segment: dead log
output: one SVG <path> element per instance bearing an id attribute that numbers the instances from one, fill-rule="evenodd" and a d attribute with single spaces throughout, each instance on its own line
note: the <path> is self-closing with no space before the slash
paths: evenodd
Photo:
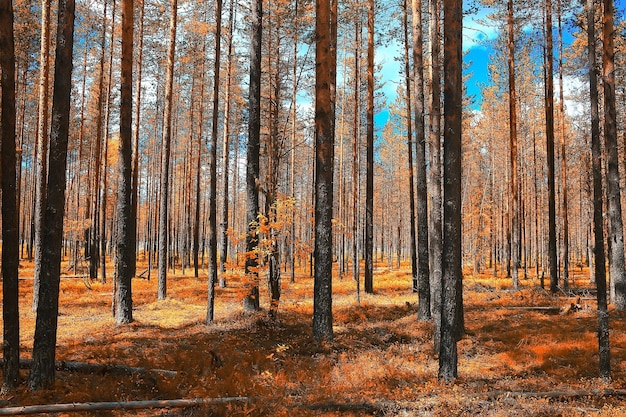
<path id="1" fill-rule="evenodd" d="M 122 365 L 99 364 L 71 361 L 56 361 L 55 366 L 58 371 L 76 372 L 80 373 L 95 374 L 109 374 L 135 376 L 139 376 L 149 374 L 154 374 L 167 377 L 176 377 L 178 371 L 159 369 L 152 369 L 137 367 L 133 367 Z M 20 368 L 29 370 L 32 366 L 32 359 L 20 359 Z M 4 365 L 4 359 L 0 359 L 0 365 Z"/>
<path id="2" fill-rule="evenodd" d="M 184 408 L 205 405 L 211 405 L 236 402 L 249 402 L 248 397 L 222 397 L 220 398 L 203 398 L 160 400 L 133 401 L 123 402 L 95 402 L 75 403 L 35 405 L 0 408 L 0 415 L 22 415 L 44 413 L 79 412 L 90 411 L 131 410 L 145 409 L 166 408 Z"/>
<path id="3" fill-rule="evenodd" d="M 561 308 L 556 306 L 512 306 L 510 307 L 505 307 L 505 309 L 510 310 L 536 311 L 541 312 L 548 314 L 557 314 L 561 312 Z"/>
<path id="4" fill-rule="evenodd" d="M 602 389 L 597 390 L 571 391 L 558 391 L 536 392 L 514 391 L 498 391 L 485 393 L 485 396 L 491 400 L 501 398 L 548 398 L 557 399 L 561 398 L 566 399 L 573 399 L 589 397 L 626 397 L 626 390 Z"/>

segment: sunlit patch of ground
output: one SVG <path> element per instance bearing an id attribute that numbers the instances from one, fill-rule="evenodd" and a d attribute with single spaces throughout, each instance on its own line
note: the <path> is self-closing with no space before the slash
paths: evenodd
<path id="1" fill-rule="evenodd" d="M 168 277 L 168 298 L 158 301 L 156 273 L 150 279 L 133 279 L 134 323 L 117 327 L 111 313 L 112 283 L 84 282 L 80 279 L 62 279 L 57 355 L 60 360 L 119 365 L 176 371 L 176 376 L 153 373 L 140 375 L 86 374 L 58 371 L 55 390 L 30 392 L 23 387 L 7 399 L 9 405 L 76 402 L 245 396 L 252 400 L 248 403 L 182 409 L 137 411 L 135 415 L 365 416 L 626 416 L 626 409 L 621 398 L 582 395 L 568 398 L 524 397 L 523 393 L 586 392 L 605 388 L 626 389 L 626 314 L 611 311 L 611 336 L 613 380 L 609 385 L 597 379 L 597 351 L 595 302 L 587 297 L 551 296 L 530 280 L 523 280 L 520 291 L 512 291 L 510 279 L 466 273 L 464 298 L 467 335 L 459 342 L 459 379 L 451 386 L 437 381 L 438 360 L 432 348 L 433 323 L 416 321 L 417 295 L 411 291 L 411 278 L 407 264 L 400 271 L 378 264 L 375 276 L 375 294 L 361 294 L 357 305 L 356 283 L 350 275 L 333 280 L 334 342 L 316 344 L 311 331 L 313 279 L 299 270 L 295 283 L 289 282 L 289 273 L 283 274 L 281 303 L 277 321 L 268 319 L 267 285 L 261 283 L 261 313 L 244 312 L 242 303 L 250 284 L 241 274 L 230 272 L 226 275 L 227 289 L 216 288 L 215 324 L 206 326 L 207 280 L 205 272 L 198 278 L 178 272 Z M 30 357 L 35 316 L 32 310 L 32 265 L 22 264 L 20 285 L 22 357 Z M 537 306 L 563 308 L 555 313 L 528 308 Z M 96 412 L 82 415 L 127 415 L 123 412 Z M 577 286 L 588 285 L 582 274 L 574 281 Z M 581 309 L 565 311 L 574 302 Z"/>

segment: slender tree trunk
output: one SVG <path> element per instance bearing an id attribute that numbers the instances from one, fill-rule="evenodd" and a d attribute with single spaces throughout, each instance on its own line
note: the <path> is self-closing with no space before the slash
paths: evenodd
<path id="1" fill-rule="evenodd" d="M 11 0 L 0 0 L 0 62 L 1 84 L 1 124 L 2 128 L 0 164 L 1 168 L 2 224 L 2 252 L 1 259 L 3 315 L 3 376 L 2 391 L 13 390 L 19 385 L 19 356 L 20 346 L 18 273 L 19 265 L 19 218 L 17 193 L 16 138 L 15 61 L 15 48 L 13 22 L 14 14 Z"/>
<path id="2" fill-rule="evenodd" d="M 158 300 L 166 299 L 167 287 L 168 237 L 169 216 L 170 160 L 172 128 L 173 89 L 177 20 L 178 0 L 171 0 L 171 9 L 167 66 L 166 75 L 164 120 L 162 146 L 161 178 L 160 193 L 158 239 L 159 246 L 158 265 Z"/>
<path id="3" fill-rule="evenodd" d="M 602 52 L 603 60 L 604 112 L 604 130 L 607 161 L 607 180 L 608 208 L 610 239 L 610 261 L 609 261 L 612 301 L 616 309 L 622 312 L 626 307 L 626 277 L 624 253 L 624 239 L 622 215 L 617 134 L 615 79 L 615 66 L 613 11 L 613 0 L 603 0 L 604 11 L 603 20 L 603 48 Z"/>
<path id="4" fill-rule="evenodd" d="M 139 176 L 139 146 L 141 115 L 141 89 L 142 73 L 143 51 L 144 25 L 144 16 L 145 0 L 140 0 L 139 31 L 139 35 L 137 49 L 138 53 L 137 57 L 136 72 L 137 70 L 135 87 L 136 91 L 135 102 L 135 125 L 133 133 L 134 138 L 133 143 L 132 180 L 131 213 L 131 218 L 135 219 L 135 230 L 131 233 L 132 243 L 137 254 L 137 244 L 138 198 L 139 186 L 138 182 Z M 131 277 L 136 276 L 136 267 L 137 259 L 135 258 L 131 264 Z"/>
<path id="5" fill-rule="evenodd" d="M 366 149 L 366 201 L 365 224 L 365 240 L 364 255 L 365 259 L 364 282 L 365 292 L 371 294 L 374 292 L 373 287 L 373 270 L 374 244 L 373 227 L 374 217 L 373 213 L 374 209 L 374 16 L 375 0 L 368 0 L 368 16 L 367 77 L 367 108 L 366 112 L 367 116 Z"/>
<path id="6" fill-rule="evenodd" d="M 63 236 L 63 221 L 65 205 L 67 154 L 69 127 L 73 44 L 74 12 L 75 6 L 73 0 L 60 0 L 58 8 L 57 44 L 56 51 L 51 133 L 50 134 L 50 164 L 56 168 L 48 174 L 46 206 L 43 227 L 43 248 L 41 269 L 40 296 L 37 312 L 32 356 L 33 362 L 28 383 L 29 387 L 34 390 L 53 387 L 55 377 L 55 362 L 62 240 Z"/>
<path id="7" fill-rule="evenodd" d="M 119 174 L 117 200 L 116 267 L 116 303 L 115 316 L 117 324 L 129 323 L 133 320 L 132 311 L 132 291 L 131 286 L 136 258 L 135 238 L 136 228 L 136 219 L 133 215 L 132 202 L 133 197 L 132 162 L 132 80 L 134 15 L 133 0 L 122 0 L 122 55 L 120 89 L 120 137 L 118 157 Z"/>
<path id="8" fill-rule="evenodd" d="M 229 171 L 230 159 L 230 141 L 231 119 L 231 95 L 232 73 L 233 51 L 233 40 L 234 4 L 234 0 L 231 0 L 229 10 L 229 28 L 227 52 L 228 63 L 227 66 L 227 75 L 225 97 L 224 120 L 224 128 L 222 146 L 222 164 L 223 174 L 222 187 L 223 199 L 221 229 L 221 236 L 220 273 L 219 284 L 220 288 L 226 288 L 226 281 L 224 275 L 226 268 L 225 266 L 228 259 L 229 239 L 228 240 L 229 217 L 229 183 L 230 175 Z"/>
<path id="9" fill-rule="evenodd" d="M 510 164 L 511 176 L 509 193 L 512 197 L 512 203 L 510 206 L 510 221 L 511 237 L 510 241 L 512 268 L 512 278 L 514 290 L 519 288 L 519 280 L 518 269 L 520 265 L 519 246 L 520 239 L 519 232 L 519 210 L 518 181 L 517 176 L 518 172 L 517 153 L 517 105 L 515 63 L 514 13 L 513 6 L 513 0 L 508 0 L 507 7 L 508 13 L 507 17 L 508 27 L 508 70 L 509 92 L 509 117 L 510 151 Z"/>
<path id="10" fill-rule="evenodd" d="M 417 237 L 416 233 L 415 204 L 415 194 L 413 156 L 412 104 L 411 99 L 412 95 L 409 48 L 408 29 L 408 7 L 407 0 L 404 0 L 403 5 L 404 46 L 406 95 L 407 109 L 407 137 L 409 178 L 410 224 L 410 251 L 412 278 L 412 291 L 416 293 L 419 289 L 418 263 L 416 241 Z M 428 269 L 428 252 L 426 247 L 426 266 Z M 430 313 L 430 302 L 427 306 Z"/>
<path id="11" fill-rule="evenodd" d="M 333 37 L 331 11 L 331 0 L 316 0 L 316 66 L 315 101 L 315 145 L 316 153 L 315 186 L 315 209 L 314 292 L 313 333 L 316 340 L 332 340 L 333 336 L 332 321 L 332 229 L 333 195 L 334 141 L 333 121 L 334 117 L 334 107 L 332 103 L 332 88 L 336 62 L 333 62 L 331 49 L 334 42 Z"/>
<path id="12" fill-rule="evenodd" d="M 430 130 L 430 210 L 428 215 L 428 192 L 426 182 L 426 162 L 425 139 L 420 139 L 420 131 L 424 130 L 423 116 L 419 116 L 418 112 L 424 113 L 424 99 L 420 107 L 420 94 L 416 94 L 416 133 L 417 155 L 417 190 L 418 206 L 417 213 L 419 222 L 428 220 L 428 241 L 430 268 L 431 311 L 434 317 L 434 351 L 439 352 L 439 338 L 441 334 L 441 312 L 443 239 L 442 234 L 442 196 L 441 173 L 441 104 L 440 37 L 441 33 L 440 20 L 441 0 L 431 0 L 430 7 L 431 18 L 430 23 L 431 52 L 432 60 L 431 89 Z M 417 54 L 413 56 L 416 69 L 416 81 L 419 76 L 419 61 L 415 61 Z M 414 55 L 417 43 L 415 36 L 415 20 L 414 24 Z M 418 222 L 418 238 L 420 234 L 420 226 Z M 420 128 L 420 117 L 423 122 Z"/>
<path id="13" fill-rule="evenodd" d="M 222 0 L 216 0 L 216 18 L 215 41 L 214 71 L 213 84 L 213 104 L 211 137 L 209 149 L 209 231 L 208 300 L 206 320 L 206 324 L 211 324 L 214 319 L 214 290 L 217 280 L 218 271 L 217 266 L 217 207 L 216 203 L 217 195 L 217 152 L 218 130 L 219 102 L 221 43 Z M 223 169 L 227 171 L 227 165 Z"/>
<path id="14" fill-rule="evenodd" d="M 296 111 L 297 107 L 298 77 L 298 59 L 299 19 L 299 4 L 298 0 L 294 0 L 293 39 L 293 63 L 292 72 L 293 82 L 292 87 L 291 141 L 291 197 L 295 199 L 295 175 L 296 171 L 295 167 L 296 161 L 297 115 Z M 289 241 L 290 243 L 290 282 L 295 283 L 295 237 L 296 229 L 295 206 L 294 204 L 294 215 L 292 215 Z"/>
<path id="15" fill-rule="evenodd" d="M 462 282 L 461 259 L 461 170 L 462 108 L 463 96 L 462 71 L 462 0 L 443 0 L 444 12 L 444 182 L 444 207 L 442 297 L 441 346 L 439 353 L 439 378 L 449 383 L 457 377 L 457 350 L 458 324 L 457 300 L 459 283 Z"/>
<path id="16" fill-rule="evenodd" d="M 360 12 L 355 14 L 355 44 L 354 58 L 355 62 L 354 83 L 353 138 L 352 145 L 353 160 L 352 169 L 352 182 L 353 186 L 352 213 L 353 220 L 352 225 L 352 252 L 353 258 L 352 263 L 353 277 L 356 282 L 357 303 L 360 303 L 360 272 L 359 249 L 359 221 L 360 217 L 359 212 L 359 165 L 360 111 L 360 91 L 361 79 L 360 70 L 361 54 L 360 50 L 361 38 Z"/>
<path id="17" fill-rule="evenodd" d="M 556 212 L 555 179 L 554 142 L 554 98 L 553 75 L 553 46 L 552 23 L 552 5 L 551 0 L 545 0 L 546 20 L 546 28 L 545 32 L 546 36 L 546 85 L 545 108 L 547 157 L 548 169 L 548 213 L 549 217 L 548 256 L 550 276 L 550 292 L 555 293 L 558 289 L 558 283 L 559 281 L 556 236 Z"/>
<path id="18" fill-rule="evenodd" d="M 259 310 L 259 275 L 257 269 L 258 262 L 255 252 L 258 246 L 258 238 L 255 225 L 258 220 L 259 208 L 260 154 L 261 79 L 262 73 L 261 49 L 262 45 L 262 27 L 263 15 L 262 0 L 252 0 L 251 5 L 250 77 L 249 86 L 249 111 L 246 180 L 246 196 L 247 200 L 246 217 L 247 229 L 246 240 L 246 255 L 245 272 L 251 286 L 250 293 L 247 298 L 247 308 L 254 310 Z"/>
<path id="19" fill-rule="evenodd" d="M 50 55 L 50 1 L 42 0 L 41 34 L 39 87 L 38 118 L 38 131 L 36 151 L 37 156 L 35 180 L 35 202 L 34 225 L 35 235 L 33 245 L 35 249 L 34 254 L 34 281 L 32 310 L 36 312 L 39 298 L 39 287 L 41 276 L 41 259 L 43 251 L 43 221 L 45 206 L 48 154 L 49 85 Z"/>
<path id="20" fill-rule="evenodd" d="M 591 148 L 593 191 L 593 222 L 595 268 L 594 268 L 597 290 L 599 361 L 599 371 L 601 378 L 610 379 L 609 317 L 607 308 L 605 255 L 604 251 L 603 216 L 602 177 L 602 154 L 600 140 L 598 93 L 596 66 L 595 5 L 593 0 L 587 0 L 586 6 L 587 12 L 587 41 L 589 65 L 589 76 L 591 124 Z"/>

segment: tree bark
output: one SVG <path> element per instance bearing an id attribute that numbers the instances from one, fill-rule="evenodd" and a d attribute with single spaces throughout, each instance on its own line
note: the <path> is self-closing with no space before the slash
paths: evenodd
<path id="1" fill-rule="evenodd" d="M 15 47 L 13 21 L 14 17 L 12 4 L 12 0 L 0 0 L 0 58 L 1 88 L 1 124 L 2 128 L 0 164 L 1 168 L 2 236 L 2 252 L 1 259 L 3 315 L 3 355 L 5 359 L 3 369 L 3 380 L 2 387 L 3 391 L 17 388 L 19 381 L 19 352 L 20 348 L 19 327 L 19 301 L 18 280 L 19 258 L 19 221 L 17 193 L 16 139 L 15 64 Z"/>
<path id="2" fill-rule="evenodd" d="M 333 339 L 332 318 L 332 229 L 333 195 L 334 145 L 334 107 L 332 103 L 332 76 L 335 72 L 331 49 L 333 43 L 331 25 L 331 2 L 327 0 L 316 0 L 316 66 L 315 99 L 315 149 L 316 153 L 315 186 L 315 206 L 314 291 L 313 334 L 317 341 Z"/>
<path id="3" fill-rule="evenodd" d="M 508 71 L 509 93 L 509 124 L 510 164 L 511 176 L 509 192 L 512 197 L 512 203 L 510 206 L 510 223 L 511 237 L 509 241 L 512 266 L 512 278 L 514 290 L 519 288 L 519 280 L 518 269 L 520 265 L 519 246 L 520 241 L 519 230 L 519 194 L 517 174 L 518 174 L 517 151 L 517 100 L 516 87 L 515 64 L 515 54 L 514 19 L 513 0 L 508 0 L 507 7 L 508 45 Z"/>
<path id="4" fill-rule="evenodd" d="M 260 147 L 261 87 L 262 64 L 261 59 L 263 10 L 262 0 L 251 0 L 250 76 L 249 81 L 249 110 L 247 156 L 246 179 L 246 197 L 247 201 L 246 214 L 247 232 L 246 237 L 245 273 L 251 287 L 248 297 L 248 308 L 259 311 L 259 276 L 257 268 L 258 264 L 256 250 L 258 246 L 257 226 L 259 210 Z"/>
<path id="5" fill-rule="evenodd" d="M 607 187 L 608 209 L 610 241 L 610 259 L 609 263 L 612 301 L 616 309 L 622 312 L 626 307 L 626 277 L 624 253 L 624 239 L 621 200 L 617 132 L 615 80 L 615 64 L 613 12 L 613 0 L 603 0 L 604 11 L 603 18 L 602 41 L 604 108 L 604 129 L 607 164 Z"/>
<path id="6" fill-rule="evenodd" d="M 63 234 L 63 219 L 65 208 L 66 173 L 69 126 L 73 44 L 74 16 L 75 5 L 73 0 L 60 0 L 58 8 L 57 44 L 56 51 L 51 133 L 50 134 L 50 165 L 56 167 L 48 175 L 46 206 L 43 227 L 43 236 L 42 271 L 33 347 L 33 365 L 29 377 L 28 385 L 33 390 L 52 387 L 55 379 L 55 371 L 54 362 L 56 350 L 61 253 Z"/>
<path id="7" fill-rule="evenodd" d="M 158 299 L 162 300 L 166 298 L 167 291 L 168 243 L 169 201 L 170 197 L 169 193 L 170 183 L 169 178 L 172 129 L 173 89 L 175 56 L 178 0 L 171 0 L 171 12 L 170 21 L 168 54 L 166 75 L 164 120 L 162 144 L 161 181 L 160 193 L 158 239 L 159 244 L 158 267 Z"/>
<path id="8" fill-rule="evenodd" d="M 463 85 L 462 80 L 462 0 L 443 0 L 444 12 L 444 182 L 444 213 L 442 279 L 442 300 L 441 347 L 439 353 L 439 378 L 447 382 L 452 381 L 458 375 L 457 366 L 458 309 L 457 297 L 459 297 L 458 286 L 462 281 L 461 260 L 461 158 Z"/>
<path id="9" fill-rule="evenodd" d="M 364 277 L 364 288 L 366 293 L 373 294 L 373 274 L 374 240 L 373 232 L 374 212 L 374 16 L 375 0 L 368 0 L 367 24 L 368 28 L 367 59 L 367 102 L 366 117 L 367 121 L 366 128 L 366 174 L 365 235 L 364 256 L 365 260 Z"/>
<path id="10" fill-rule="evenodd" d="M 43 250 L 42 242 L 43 238 L 43 219 L 44 215 L 47 177 L 48 149 L 49 89 L 50 49 L 50 1 L 42 0 L 41 31 L 39 89 L 38 118 L 38 129 L 36 152 L 37 156 L 35 180 L 35 201 L 34 224 L 35 233 L 33 245 L 35 249 L 34 254 L 34 281 L 32 310 L 36 312 L 39 298 L 39 287 L 41 275 L 41 258 Z"/>
<path id="11" fill-rule="evenodd" d="M 220 73 L 221 47 L 222 0 L 216 0 L 216 13 L 215 46 L 213 88 L 213 104 L 211 137 L 209 149 L 209 237 L 208 276 L 208 300 L 206 320 L 206 324 L 211 324 L 214 319 L 214 300 L 215 296 L 214 291 L 217 280 L 218 271 L 217 266 L 217 168 L 217 152 L 218 130 Z M 227 166 L 222 168 L 227 171 Z"/>
<path id="12" fill-rule="evenodd" d="M 136 258 L 135 238 L 136 228 L 136 222 L 131 205 L 133 192 L 132 167 L 132 83 L 134 15 L 133 0 L 122 0 L 122 53 L 120 90 L 120 134 L 118 158 L 119 175 L 118 180 L 117 205 L 116 262 L 116 307 L 115 312 L 116 324 L 123 324 L 129 323 L 133 320 L 132 309 L 132 280 Z"/>
<path id="13" fill-rule="evenodd" d="M 589 67 L 589 79 L 591 126 L 591 150 L 593 193 L 593 223 L 594 255 L 595 259 L 594 266 L 594 272 L 597 290 L 598 328 L 599 360 L 599 370 L 601 377 L 608 379 L 610 375 L 609 321 L 607 305 L 605 251 L 603 228 L 603 204 L 602 181 L 602 156 L 600 140 L 597 75 L 596 65 L 595 8 L 594 0 L 587 0 L 586 6 L 587 10 L 587 40 Z"/>
<path id="14" fill-rule="evenodd" d="M 552 7 L 551 0 L 545 0 L 546 22 L 546 27 L 545 31 L 546 41 L 546 51 L 545 60 L 546 64 L 545 79 L 546 86 L 545 105 L 546 135 L 548 174 L 548 213 L 549 217 L 548 222 L 549 227 L 548 240 L 548 258 L 550 277 L 550 290 L 553 294 L 558 291 L 559 274 L 558 267 L 556 232 L 556 208 L 555 185 L 554 135 L 554 105 L 553 66 L 553 46 L 552 23 Z"/>

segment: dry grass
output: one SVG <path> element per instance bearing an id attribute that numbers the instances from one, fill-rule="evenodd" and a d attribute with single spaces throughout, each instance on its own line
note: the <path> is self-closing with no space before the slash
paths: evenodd
<path id="1" fill-rule="evenodd" d="M 597 353 L 595 303 L 591 300 L 581 300 L 582 310 L 565 315 L 548 315 L 541 312 L 509 308 L 516 306 L 564 306 L 573 301 L 563 296 L 553 297 L 524 280 L 521 291 L 511 291 L 509 280 L 483 275 L 465 277 L 465 317 L 468 334 L 459 344 L 459 378 L 454 386 L 442 384 L 436 379 L 438 363 L 431 344 L 432 324 L 416 321 L 417 296 L 410 291 L 411 280 L 408 270 L 378 270 L 375 279 L 376 295 L 362 295 L 360 305 L 356 305 L 355 282 L 349 277 L 334 280 L 334 307 L 335 341 L 318 345 L 311 336 L 312 278 L 299 274 L 293 284 L 285 275 L 280 310 L 276 323 L 267 319 L 267 294 L 263 292 L 261 313 L 244 313 L 241 302 L 247 292 L 245 279 L 234 273 L 227 275 L 228 289 L 217 289 L 216 324 L 205 327 L 207 277 L 170 276 L 166 301 L 156 301 L 156 280 L 134 279 L 133 287 L 135 323 L 117 327 L 111 315 L 111 284 L 92 283 L 90 290 L 80 279 L 62 279 L 57 353 L 58 359 L 175 370 L 179 373 L 175 378 L 149 376 L 87 375 L 59 371 L 55 390 L 31 392 L 23 388 L 7 399 L 9 405 L 20 405 L 62 402 L 105 401 L 207 397 L 248 396 L 253 400 L 248 404 L 215 406 L 181 410 L 145 410 L 139 415 L 147 415 L 358 416 L 613 416 L 626 415 L 626 406 L 617 398 L 540 398 L 493 395 L 502 392 L 584 391 L 598 388 L 626 388 L 626 314 L 611 312 L 613 382 L 609 385 L 597 379 Z M 29 310 L 32 299 L 32 279 L 20 281 L 22 356 L 30 357 L 35 315 Z M 21 273 L 24 278 L 32 277 L 32 266 L 24 263 Z M 88 415 L 124 415 L 120 412 L 101 412 Z"/>

